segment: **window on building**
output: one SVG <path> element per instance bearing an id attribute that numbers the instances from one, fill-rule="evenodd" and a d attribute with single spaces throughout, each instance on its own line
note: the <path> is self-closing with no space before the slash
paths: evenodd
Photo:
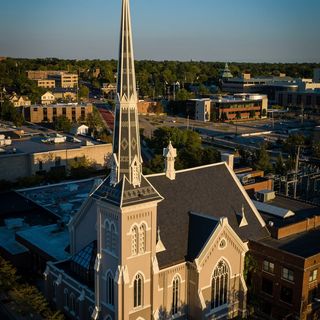
<path id="1" fill-rule="evenodd" d="M 43 169 L 43 161 L 38 161 L 39 169 L 39 171 L 42 171 Z"/>
<path id="2" fill-rule="evenodd" d="M 300 105 L 301 105 L 302 99 L 302 97 L 299 93 L 297 96 L 297 104 Z"/>
<path id="3" fill-rule="evenodd" d="M 271 261 L 264 260 L 263 263 L 263 271 L 271 273 L 274 273 L 274 263 L 270 262 Z"/>
<path id="4" fill-rule="evenodd" d="M 69 308 L 69 294 L 67 289 L 65 289 L 64 292 L 64 304 L 65 308 Z"/>
<path id="5" fill-rule="evenodd" d="M 294 272 L 291 270 L 284 267 L 282 269 L 282 278 L 293 282 L 294 280 Z"/>
<path id="6" fill-rule="evenodd" d="M 57 114 L 57 109 L 55 108 L 53 108 L 53 115 L 56 116 Z"/>
<path id="7" fill-rule="evenodd" d="M 116 230 L 114 224 L 111 224 L 111 249 L 110 247 L 111 251 L 111 252 L 116 253 Z"/>
<path id="8" fill-rule="evenodd" d="M 138 229 L 135 225 L 132 229 L 131 234 L 131 249 L 132 255 L 137 255 L 138 251 Z"/>
<path id="9" fill-rule="evenodd" d="M 76 305 L 75 298 L 74 294 L 71 294 L 70 297 L 70 311 L 75 313 L 76 309 Z"/>
<path id="10" fill-rule="evenodd" d="M 83 107 L 81 107 L 81 118 L 84 119 L 85 119 L 85 108 Z"/>
<path id="11" fill-rule="evenodd" d="M 311 103 L 312 99 L 311 95 L 307 95 L 306 100 L 306 105 L 309 106 L 313 103 L 312 102 Z"/>
<path id="12" fill-rule="evenodd" d="M 218 264 L 213 274 L 211 286 L 212 286 L 211 291 L 212 289 L 211 296 L 211 308 L 213 309 L 223 305 L 227 303 L 228 294 L 229 278 L 229 271 L 228 267 L 224 261 L 223 260 L 218 263 Z"/>
<path id="13" fill-rule="evenodd" d="M 291 304 L 292 303 L 293 293 L 293 289 L 291 288 L 285 287 L 287 286 L 282 286 L 281 288 L 280 295 L 280 299 L 284 302 Z"/>
<path id="14" fill-rule="evenodd" d="M 114 280 L 111 273 L 109 272 L 107 276 L 107 304 L 114 306 Z"/>
<path id="15" fill-rule="evenodd" d="M 264 293 L 270 294 L 268 295 L 273 295 L 273 281 L 270 280 L 265 278 L 262 278 L 262 282 L 261 289 Z"/>
<path id="16" fill-rule="evenodd" d="M 146 225 L 142 224 L 139 229 L 139 252 L 140 254 L 144 253 L 146 248 L 145 247 L 146 230 L 145 226 Z"/>
<path id="17" fill-rule="evenodd" d="M 56 157 L 55 160 L 55 165 L 56 167 L 61 166 L 61 157 Z"/>
<path id="18" fill-rule="evenodd" d="M 172 314 L 174 315 L 178 313 L 179 309 L 179 305 L 180 287 L 180 279 L 177 275 L 173 280 L 173 288 L 172 305 Z"/>
<path id="19" fill-rule="evenodd" d="M 143 283 L 143 279 L 141 274 L 139 274 L 135 277 L 134 284 L 134 307 L 137 307 L 142 306 Z"/>
<path id="20" fill-rule="evenodd" d="M 312 271 L 311 270 L 309 277 L 309 282 L 312 282 L 317 280 L 317 272 L 318 270 L 316 269 Z"/>
<path id="21" fill-rule="evenodd" d="M 319 289 L 316 287 L 309 291 L 308 296 L 308 302 L 309 304 L 315 302 L 314 299 L 318 298 L 319 294 L 318 296 Z"/>
<path id="22" fill-rule="evenodd" d="M 66 108 L 62 108 L 62 114 L 66 116 Z"/>
<path id="23" fill-rule="evenodd" d="M 105 248 L 108 250 L 112 249 L 111 248 L 111 231 L 110 224 L 107 220 L 105 223 Z"/>

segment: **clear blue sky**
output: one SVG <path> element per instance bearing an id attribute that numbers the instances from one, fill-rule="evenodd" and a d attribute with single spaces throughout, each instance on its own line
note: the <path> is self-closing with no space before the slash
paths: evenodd
<path id="1" fill-rule="evenodd" d="M 320 62 L 320 0 L 140 0 L 131 0 L 132 20 L 134 36 L 135 59 L 176 60 L 234 61 L 263 62 Z M 117 54 L 121 0 L 0 0 L 0 56 L 25 57 L 49 57 L 87 59 L 97 58 L 104 59 L 116 58 Z"/>

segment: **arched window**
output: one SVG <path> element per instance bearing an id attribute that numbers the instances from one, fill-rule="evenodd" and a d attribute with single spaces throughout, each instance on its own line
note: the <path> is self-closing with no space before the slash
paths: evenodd
<path id="1" fill-rule="evenodd" d="M 227 303 L 228 298 L 229 276 L 229 269 L 226 263 L 222 260 L 218 263 L 218 264 L 215 270 L 212 278 L 212 282 L 211 307 L 213 309 L 223 305 Z"/>
<path id="2" fill-rule="evenodd" d="M 64 291 L 64 304 L 66 308 L 69 308 L 69 296 L 68 291 L 66 288 Z"/>
<path id="3" fill-rule="evenodd" d="M 94 309 L 92 308 L 94 307 L 89 307 L 88 311 L 89 315 L 89 319 L 91 319 L 93 314 Z"/>
<path id="4" fill-rule="evenodd" d="M 146 239 L 146 228 L 144 224 L 142 224 L 139 229 L 139 253 L 141 254 L 145 252 L 146 250 L 145 237 Z"/>
<path id="5" fill-rule="evenodd" d="M 132 255 L 137 255 L 138 251 L 138 229 L 135 225 L 132 229 L 132 234 L 131 238 L 132 236 L 131 243 L 131 249 Z"/>
<path id="6" fill-rule="evenodd" d="M 180 280 L 178 276 L 175 276 L 173 280 L 173 287 L 172 304 L 172 314 L 174 315 L 178 313 L 179 304 L 180 288 Z"/>
<path id="7" fill-rule="evenodd" d="M 111 251 L 112 253 L 116 253 L 116 229 L 114 225 L 115 224 L 111 224 L 111 236 L 110 234 L 111 240 Z"/>
<path id="8" fill-rule="evenodd" d="M 105 223 L 105 247 L 107 250 L 111 250 L 111 235 L 110 224 L 107 220 Z"/>
<path id="9" fill-rule="evenodd" d="M 142 306 L 143 297 L 142 299 L 143 292 L 143 278 L 141 274 L 137 274 L 134 281 L 134 307 L 137 307 Z"/>
<path id="10" fill-rule="evenodd" d="M 75 297 L 73 293 L 71 293 L 70 298 L 70 310 L 71 312 L 75 312 L 76 308 L 75 301 Z"/>
<path id="11" fill-rule="evenodd" d="M 107 295 L 106 293 L 107 303 L 109 305 L 114 306 L 114 280 L 110 271 L 107 275 Z"/>

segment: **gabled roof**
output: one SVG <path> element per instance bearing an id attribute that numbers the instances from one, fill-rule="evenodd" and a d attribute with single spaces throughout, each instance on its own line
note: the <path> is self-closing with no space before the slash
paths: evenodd
<path id="1" fill-rule="evenodd" d="M 169 180 L 164 174 L 145 176 L 165 199 L 158 205 L 158 225 L 161 231 L 161 238 L 166 249 L 166 251 L 157 254 L 160 269 L 172 265 L 194 258 L 211 233 L 215 225 L 214 220 L 218 220 L 222 217 L 227 217 L 230 225 L 240 238 L 244 241 L 251 239 L 262 239 L 268 237 L 269 233 L 263 220 L 234 174 L 230 171 L 225 163 L 221 163 L 176 172 L 176 180 Z M 238 215 L 242 212 L 243 205 L 248 224 L 247 226 L 239 227 Z M 213 218 L 211 222 L 206 221 L 198 217 L 190 216 L 190 212 L 197 212 Z M 190 243 L 193 241 L 197 241 L 197 243 Z"/>
<path id="2" fill-rule="evenodd" d="M 159 201 L 163 199 L 161 196 L 144 176 L 141 177 L 141 183 L 140 187 L 133 188 L 133 187 L 126 178 L 125 176 L 117 185 L 113 186 L 110 185 L 110 176 L 108 176 L 103 182 L 91 195 L 93 198 L 121 207 L 125 207 L 131 205 L 140 204 L 146 202 L 155 201 Z"/>
<path id="3" fill-rule="evenodd" d="M 193 261 L 199 254 L 204 247 L 211 235 L 213 231 L 216 227 L 219 222 L 217 219 L 196 213 L 190 212 L 189 216 L 188 247 L 187 257 L 186 257 L 188 261 Z"/>

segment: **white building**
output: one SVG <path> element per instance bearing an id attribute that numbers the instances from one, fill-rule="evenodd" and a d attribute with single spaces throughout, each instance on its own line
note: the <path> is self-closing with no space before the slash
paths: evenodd
<path id="1" fill-rule="evenodd" d="M 46 92 L 46 93 L 41 96 L 41 103 L 44 105 L 48 105 L 54 103 L 55 99 L 55 96 L 49 91 Z"/>

